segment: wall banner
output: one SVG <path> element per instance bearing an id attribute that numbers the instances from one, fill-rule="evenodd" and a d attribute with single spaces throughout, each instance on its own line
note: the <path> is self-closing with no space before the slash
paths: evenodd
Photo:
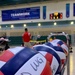
<path id="1" fill-rule="evenodd" d="M 70 16 L 70 4 L 68 4 L 70 3 L 66 4 L 66 17 L 69 18 Z"/>
<path id="2" fill-rule="evenodd" d="M 46 6 L 43 6 L 43 19 L 46 19 Z"/>
<path id="3" fill-rule="evenodd" d="M 75 3 L 73 3 L 73 16 L 75 16 Z"/>
<path id="4" fill-rule="evenodd" d="M 36 19 L 40 19 L 40 7 L 38 6 L 39 7 L 35 7 L 25 8 L 16 9 L 6 10 L 2 10 L 2 21 L 7 21 L 20 20 L 27 20 Z"/>

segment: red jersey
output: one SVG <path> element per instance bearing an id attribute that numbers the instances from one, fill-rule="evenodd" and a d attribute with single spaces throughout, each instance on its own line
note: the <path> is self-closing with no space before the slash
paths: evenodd
<path id="1" fill-rule="evenodd" d="M 29 42 L 31 37 L 31 34 L 29 32 L 25 32 L 22 36 L 24 42 Z"/>

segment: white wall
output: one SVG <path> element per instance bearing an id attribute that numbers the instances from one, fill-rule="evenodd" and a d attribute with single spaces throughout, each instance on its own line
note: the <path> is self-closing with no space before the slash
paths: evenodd
<path id="1" fill-rule="evenodd" d="M 23 23 L 34 22 L 38 22 L 49 21 L 53 21 L 49 19 L 49 14 L 55 12 L 62 12 L 63 14 L 63 19 L 60 20 L 74 20 L 75 18 L 74 16 L 73 18 L 73 3 L 75 3 L 75 1 L 64 1 L 62 2 L 53 2 L 55 3 L 50 2 L 46 2 L 33 4 L 25 4 L 21 5 L 9 6 L 5 7 L 7 6 L 3 7 L 1 7 L 0 10 L 0 24 L 6 24 L 19 23 Z M 40 19 L 34 20 L 24 20 L 12 21 L 8 21 L 2 22 L 1 14 L 1 10 L 7 10 L 11 9 L 24 8 L 31 7 L 35 7 L 36 6 L 40 6 L 40 16 L 41 14 Z M 66 3 L 70 3 L 70 17 L 68 18 L 66 18 Z M 47 15 L 45 20 L 44 20 L 42 15 L 43 11 L 42 13 L 42 8 L 43 6 L 47 6 L 47 13 L 46 11 Z M 56 21 L 58 21 L 57 19 Z"/>

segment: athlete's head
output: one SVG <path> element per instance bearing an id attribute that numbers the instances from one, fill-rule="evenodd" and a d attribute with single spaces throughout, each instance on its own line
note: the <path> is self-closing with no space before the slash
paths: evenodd
<path id="1" fill-rule="evenodd" d="M 28 30 L 26 27 L 25 29 L 26 33 Z"/>

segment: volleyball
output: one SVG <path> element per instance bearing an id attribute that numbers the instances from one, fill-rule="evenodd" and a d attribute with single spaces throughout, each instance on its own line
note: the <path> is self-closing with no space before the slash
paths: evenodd
<path id="1" fill-rule="evenodd" d="M 62 66 L 61 67 L 61 71 L 64 66 L 66 62 L 66 56 L 62 48 L 58 46 L 53 46 L 55 47 L 52 47 L 54 51 L 58 54 L 61 60 Z"/>
<path id="2" fill-rule="evenodd" d="M 52 44 L 50 43 L 45 43 L 47 44 L 42 44 L 48 46 L 49 46 L 49 48 L 56 52 L 60 58 L 61 60 L 61 64 L 62 62 L 61 70 L 63 68 L 66 61 L 66 56 L 63 50 L 60 46 L 52 46 Z"/>
<path id="3" fill-rule="evenodd" d="M 34 49 L 38 51 L 43 55 L 44 55 L 45 58 L 49 61 L 53 74 L 54 75 L 58 74 L 60 72 L 61 68 L 61 63 L 60 58 L 56 52 L 44 45 L 36 45 L 32 47 L 34 48 Z"/>
<path id="4" fill-rule="evenodd" d="M 5 51 L 0 57 L 0 75 L 52 75 L 52 73 L 49 63 L 45 58 L 43 55 L 36 51 L 32 49 L 25 47 L 26 48 L 22 47 L 14 47 L 16 48 L 11 48 Z"/>
<path id="5" fill-rule="evenodd" d="M 47 43 L 42 45 L 46 45 L 50 47 L 48 48 L 50 48 L 56 52 L 59 56 L 61 60 L 62 64 L 64 64 L 66 60 L 66 56 L 63 50 L 60 46 L 54 46 L 50 43 Z"/>
<path id="6" fill-rule="evenodd" d="M 66 55 L 67 57 L 68 53 L 68 48 L 67 44 L 62 41 L 63 40 L 56 39 L 50 42 L 53 46 L 61 46 L 59 47 L 63 48 L 64 52 Z"/>

